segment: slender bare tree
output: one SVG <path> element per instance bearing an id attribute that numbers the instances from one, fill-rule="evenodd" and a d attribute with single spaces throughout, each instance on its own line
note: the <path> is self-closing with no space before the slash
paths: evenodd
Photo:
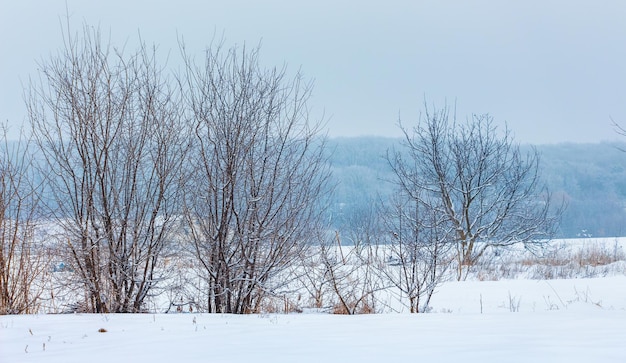
<path id="1" fill-rule="evenodd" d="M 350 216 L 350 221 L 346 225 L 345 234 L 338 231 L 332 233 L 326 230 L 319 233 L 313 247 L 308 250 L 301 260 L 298 270 L 299 282 L 310 298 L 314 307 L 326 309 L 338 314 L 351 314 L 373 313 L 379 311 L 379 293 L 387 287 L 386 282 L 380 272 L 380 244 L 382 240 L 380 236 L 379 214 L 377 208 L 373 204 Z"/>
<path id="2" fill-rule="evenodd" d="M 319 256 L 335 301 L 333 308 L 333 313 L 350 315 L 376 313 L 378 300 L 376 294 L 386 288 L 378 273 L 380 267 L 377 263 L 378 245 L 373 243 L 371 237 L 365 242 L 358 240 L 352 246 L 342 246 L 339 232 L 335 236 L 336 244 L 326 243 L 320 243 Z"/>
<path id="3" fill-rule="evenodd" d="M 396 289 L 400 291 L 401 301 L 407 301 L 410 313 L 419 313 L 428 311 L 431 298 L 437 286 L 441 283 L 450 264 L 450 255 L 451 243 L 454 231 L 447 226 L 441 216 L 437 214 L 430 204 L 424 204 L 420 197 L 401 189 L 398 193 L 393 196 L 386 206 L 383 216 L 388 233 L 384 247 L 378 255 L 383 260 L 379 263 L 381 272 L 385 277 Z M 411 186 L 408 190 L 413 192 L 419 190 L 419 186 Z"/>
<path id="4" fill-rule="evenodd" d="M 275 279 L 301 252 L 321 217 L 321 209 L 316 207 L 320 198 L 325 192 L 329 172 L 324 153 L 324 141 L 319 135 L 320 123 L 310 121 L 307 103 L 312 85 L 304 82 L 300 73 L 289 79 L 285 69 L 264 69 L 259 64 L 259 48 L 226 49 L 219 44 L 206 50 L 203 64 L 198 64 L 182 50 L 187 69 L 181 80 L 189 120 L 195 135 L 195 144 L 188 162 L 193 172 L 186 187 L 185 212 L 189 234 L 195 254 L 204 270 L 207 294 L 205 309 L 210 312 L 247 313 L 258 311 L 266 295 L 272 294 L 281 282 Z"/>
<path id="5" fill-rule="evenodd" d="M 54 199 L 50 204 L 54 216 L 63 229 L 64 243 L 72 257 L 71 266 L 85 290 L 86 310 L 96 312 L 141 312 L 145 300 L 161 278 L 157 269 L 161 252 L 166 246 L 169 230 L 177 212 L 178 189 L 181 167 L 187 145 L 177 94 L 157 63 L 156 50 L 141 44 L 135 52 L 129 55 L 102 40 L 99 30 L 85 26 L 82 34 L 75 36 L 67 30 L 64 40 L 65 47 L 56 55 L 40 64 L 41 81 L 31 83 L 27 100 L 34 138 L 43 155 L 50 175 L 49 187 Z"/>
<path id="6" fill-rule="evenodd" d="M 43 278 L 46 274 L 49 267 L 48 255 L 44 246 L 35 244 L 35 230 L 41 190 L 41 184 L 38 180 L 32 166 L 33 159 L 28 148 L 30 144 L 21 137 L 16 141 L 8 141 L 7 136 L 7 129 L 3 126 L 0 136 L 1 143 L 0 156 L 0 314 L 8 314 L 33 313 L 37 312 L 40 297 L 43 291 Z"/>
<path id="7" fill-rule="evenodd" d="M 398 152 L 392 156 L 392 165 L 399 185 L 421 204 L 431 206 L 432 210 L 448 225 L 444 228 L 454 230 L 454 243 L 457 250 L 457 279 L 466 278 L 468 268 L 476 263 L 487 249 L 521 243 L 530 248 L 542 245 L 552 237 L 561 211 L 551 209 L 549 194 L 541 187 L 538 169 L 540 155 L 534 150 L 524 155 L 507 128 L 500 134 L 489 115 L 473 116 L 463 123 L 457 123 L 455 119 L 450 119 L 449 108 L 432 111 L 427 107 L 417 126 L 410 130 L 400 126 L 405 134 L 404 142 L 405 156 Z"/>

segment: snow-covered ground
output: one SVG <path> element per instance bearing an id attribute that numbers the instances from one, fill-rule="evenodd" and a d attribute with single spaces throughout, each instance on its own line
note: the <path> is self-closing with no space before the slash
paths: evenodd
<path id="1" fill-rule="evenodd" d="M 470 281 L 443 283 L 433 297 L 431 313 L 414 315 L 403 313 L 345 316 L 318 313 L 253 315 L 242 316 L 199 314 L 89 314 L 0 316 L 0 362 L 12 363 L 23 362 L 253 362 L 394 362 L 398 361 L 451 362 L 626 362 L 626 275 L 590 279 Z"/>

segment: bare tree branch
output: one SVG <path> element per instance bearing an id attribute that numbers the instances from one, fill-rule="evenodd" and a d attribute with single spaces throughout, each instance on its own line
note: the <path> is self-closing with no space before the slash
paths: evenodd
<path id="1" fill-rule="evenodd" d="M 49 266 L 48 254 L 45 246 L 35 244 L 36 221 L 40 218 L 39 204 L 41 192 L 41 185 L 33 170 L 33 159 L 29 149 L 29 143 L 23 139 L 21 133 L 19 140 L 11 142 L 7 138 L 7 129 L 3 126 L 0 136 L 2 147 L 0 151 L 0 314 L 37 313 L 43 288 L 43 281 Z"/>

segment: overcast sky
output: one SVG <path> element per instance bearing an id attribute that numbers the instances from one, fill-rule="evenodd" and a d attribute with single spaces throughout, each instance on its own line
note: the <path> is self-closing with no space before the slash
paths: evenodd
<path id="1" fill-rule="evenodd" d="M 21 85 L 37 74 L 36 61 L 47 57 L 61 46 L 61 20 L 65 17 L 66 2 L 74 31 L 84 23 L 97 26 L 117 45 L 136 40 L 138 31 L 146 42 L 158 44 L 163 53 L 171 50 L 170 64 L 175 65 L 178 56 L 177 37 L 182 35 L 189 49 L 200 51 L 217 34 L 223 34 L 228 45 L 262 43 L 262 62 L 268 66 L 287 64 L 292 72 L 300 68 L 306 77 L 315 80 L 314 94 L 309 103 L 317 116 L 325 111 L 330 136 L 355 136 L 366 135 L 399 136 L 398 117 L 408 126 L 416 121 L 425 99 L 431 104 L 456 103 L 457 115 L 462 118 L 472 113 L 490 113 L 499 125 L 507 123 L 518 141 L 525 143 L 592 142 L 618 139 L 611 125 L 611 119 L 626 125 L 626 1 L 617 0 L 579 1 L 574 0 L 476 1 L 463 0 L 311 1 L 276 0 L 270 1 L 154 1 L 109 0 L 105 1 L 63 0 L 0 0 L 0 120 L 18 126 L 25 118 Z"/>

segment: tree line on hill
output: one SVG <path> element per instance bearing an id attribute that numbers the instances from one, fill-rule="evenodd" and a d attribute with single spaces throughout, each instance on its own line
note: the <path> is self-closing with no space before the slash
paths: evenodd
<path id="1" fill-rule="evenodd" d="M 626 143 L 604 142 L 602 143 L 568 143 L 544 145 L 521 145 L 522 150 L 536 149 L 539 154 L 540 177 L 555 201 L 562 201 L 565 205 L 556 235 L 561 238 L 596 237 L 609 237 L 624 236 L 626 232 L 626 152 Z M 378 200 L 388 198 L 393 194 L 392 171 L 386 159 L 387 151 L 399 148 L 403 139 L 370 136 L 349 138 L 333 138 L 328 141 L 333 179 L 337 185 L 333 201 L 334 226 L 338 229 L 345 228 L 345 224 L 350 224 L 350 218 L 368 208 Z"/>

